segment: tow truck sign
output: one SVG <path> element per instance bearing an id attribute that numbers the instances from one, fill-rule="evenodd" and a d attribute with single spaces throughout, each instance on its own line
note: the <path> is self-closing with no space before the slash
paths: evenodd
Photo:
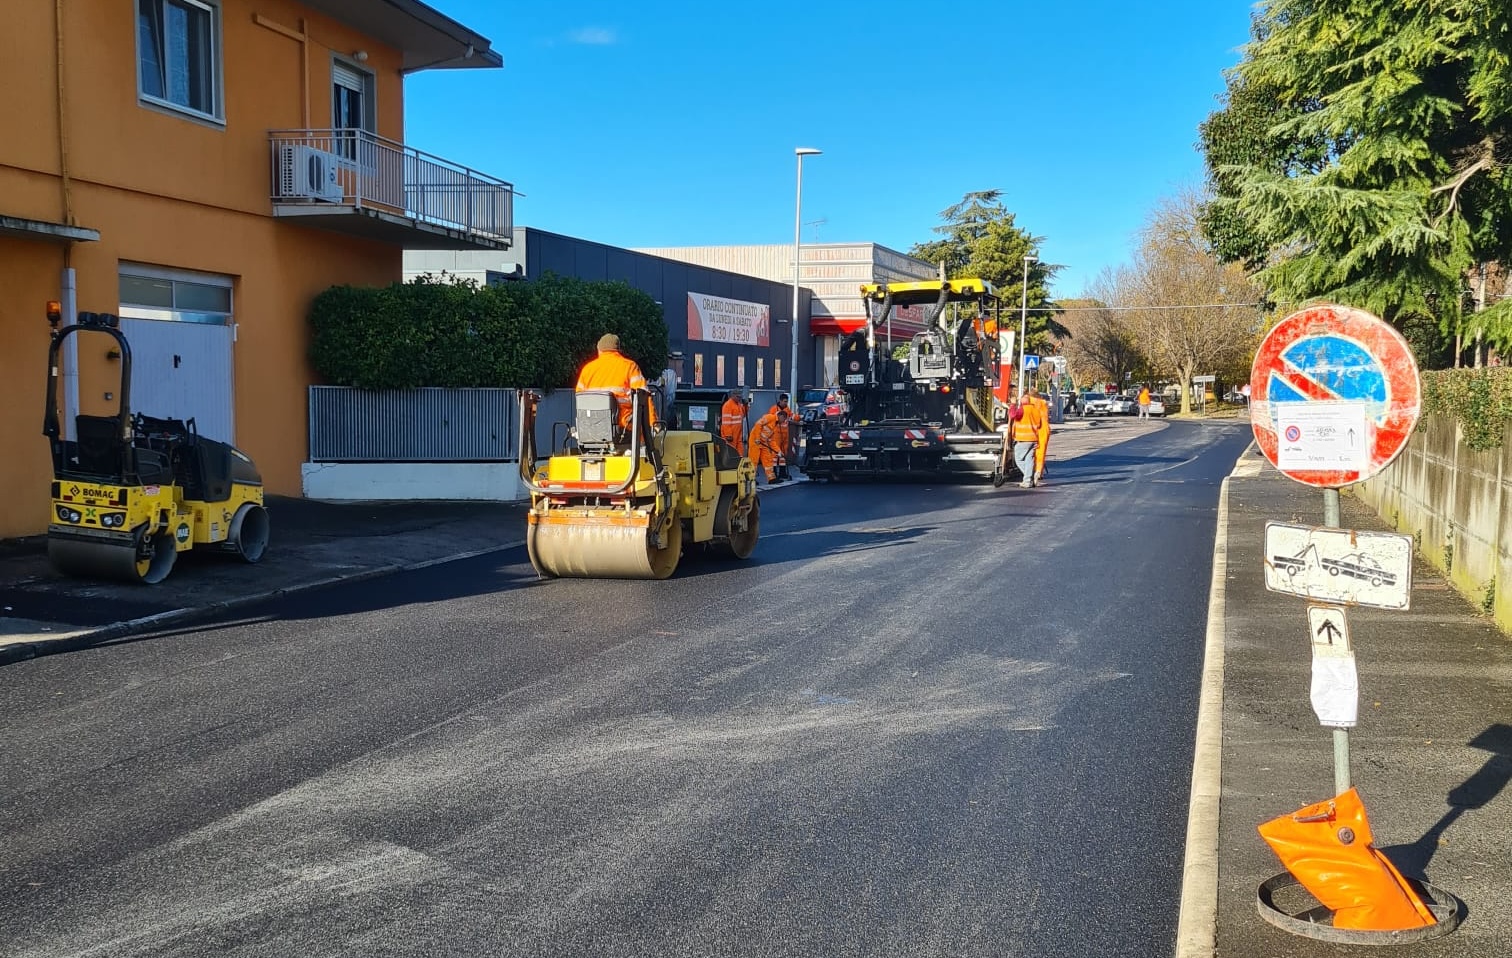
<path id="1" fill-rule="evenodd" d="M 1394 609 L 1408 609 L 1410 601 L 1413 537 L 1394 533 L 1369 532 L 1268 522 L 1265 531 L 1265 582 L 1268 590 L 1326 602 Z"/>
<path id="2" fill-rule="evenodd" d="M 1404 338 L 1392 326 L 1362 311 L 1333 304 L 1307 308 L 1282 320 L 1264 339 L 1253 363 L 1250 383 L 1252 428 L 1261 451 L 1279 470 L 1294 480 L 1318 487 L 1336 488 L 1368 479 L 1386 466 L 1404 446 L 1416 424 L 1420 408 L 1420 385 L 1417 364 Z"/>

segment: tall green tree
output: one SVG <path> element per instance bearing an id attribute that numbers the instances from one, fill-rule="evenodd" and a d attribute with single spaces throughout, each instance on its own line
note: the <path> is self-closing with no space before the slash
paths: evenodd
<path id="1" fill-rule="evenodd" d="M 1505 0 L 1268 0 L 1258 10 L 1244 60 L 1231 74 L 1224 107 L 1203 126 L 1203 144 L 1219 199 L 1205 214 L 1202 227 L 1222 255 L 1258 266 L 1257 278 L 1284 304 L 1325 297 L 1360 306 L 1404 326 L 1432 316 L 1445 332 L 1512 348 L 1512 299 L 1482 298 L 1481 309 L 1467 309 L 1468 279 L 1485 263 L 1506 262 L 1512 250 L 1512 178 L 1504 162 L 1512 143 L 1512 4 Z"/>
<path id="2" fill-rule="evenodd" d="M 914 245 L 908 253 L 927 262 L 945 264 L 947 278 L 979 277 L 988 280 L 1001 298 L 1004 315 L 1025 305 L 1024 256 L 1035 254 L 1043 241 L 1015 225 L 1015 215 L 1003 206 L 1000 189 L 968 192 L 960 201 L 940 213 L 941 223 L 931 229 L 941 238 Z M 1029 349 L 1046 349 L 1054 338 L 1065 338 L 1071 334 L 1051 314 L 1048 282 L 1062 267 L 1037 261 L 1029 265 L 1027 291 L 1027 337 Z"/>

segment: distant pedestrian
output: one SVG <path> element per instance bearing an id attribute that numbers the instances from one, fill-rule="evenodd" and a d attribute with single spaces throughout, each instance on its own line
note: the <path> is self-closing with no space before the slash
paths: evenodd
<path id="1" fill-rule="evenodd" d="M 1139 418 L 1144 419 L 1149 418 L 1149 414 L 1151 402 L 1151 394 L 1148 386 L 1146 385 L 1141 387 L 1137 397 L 1137 402 L 1139 413 Z"/>

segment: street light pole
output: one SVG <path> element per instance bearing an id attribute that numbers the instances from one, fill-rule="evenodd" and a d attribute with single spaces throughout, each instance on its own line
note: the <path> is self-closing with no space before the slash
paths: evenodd
<path id="1" fill-rule="evenodd" d="M 789 379 L 789 386 L 792 408 L 796 408 L 798 401 L 798 382 L 797 377 L 799 330 L 798 318 L 800 298 L 801 236 L 801 212 L 803 160 L 805 156 L 820 155 L 823 151 L 808 147 L 795 148 L 797 171 L 795 209 L 795 233 L 793 289 L 792 296 L 791 349 Z"/>
<path id="2" fill-rule="evenodd" d="M 1016 399 L 1021 402 L 1024 391 L 1024 382 L 1026 377 L 1027 315 L 1027 287 L 1030 262 L 1037 262 L 1037 256 L 1033 254 L 1026 254 L 1023 258 L 1023 275 L 1021 305 L 1021 321 L 1019 335 L 1019 343 L 1020 355 Z"/>

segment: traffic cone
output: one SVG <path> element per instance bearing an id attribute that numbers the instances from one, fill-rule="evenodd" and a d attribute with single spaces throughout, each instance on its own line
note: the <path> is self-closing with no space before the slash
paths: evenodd
<path id="1" fill-rule="evenodd" d="M 1353 787 L 1336 798 L 1304 807 L 1294 814 L 1281 816 L 1259 826 L 1260 834 L 1290 872 L 1304 888 L 1333 913 L 1334 928 L 1393 932 L 1436 924 L 1432 912 L 1389 860 L 1375 848 L 1364 805 Z"/>

